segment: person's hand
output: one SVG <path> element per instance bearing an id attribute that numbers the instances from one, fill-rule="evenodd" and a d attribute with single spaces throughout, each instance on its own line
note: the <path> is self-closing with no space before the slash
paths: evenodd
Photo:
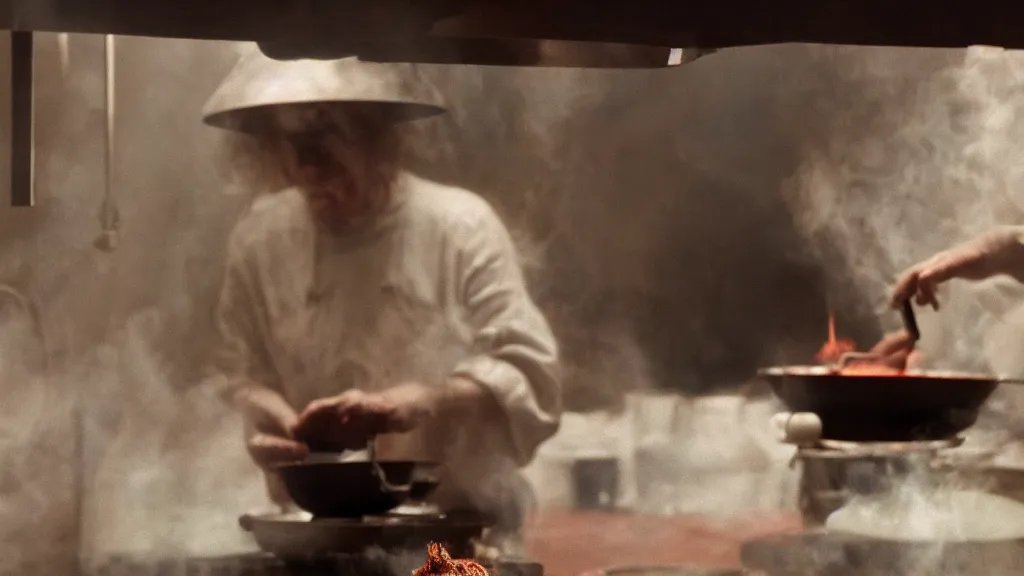
<path id="1" fill-rule="evenodd" d="M 314 446 L 330 447 L 330 451 L 363 449 L 372 438 L 380 434 L 409 432 L 439 410 L 440 394 L 419 383 L 406 383 L 381 392 L 365 392 L 358 390 L 350 390 L 336 396 L 317 400 L 309 404 L 299 417 L 295 430 L 296 437 Z"/>
<path id="2" fill-rule="evenodd" d="M 886 334 L 868 353 L 880 358 L 879 362 L 886 366 L 897 369 L 902 371 L 920 365 L 921 355 L 915 348 L 916 343 L 912 336 L 905 330 Z"/>
<path id="3" fill-rule="evenodd" d="M 308 446 L 295 440 L 294 429 L 299 417 L 296 412 L 281 395 L 271 389 L 253 386 L 242 389 L 234 396 L 235 404 L 241 412 L 250 433 L 246 441 L 247 450 L 255 462 L 266 470 L 271 469 L 276 464 L 303 460 L 309 453 Z"/>
<path id="4" fill-rule="evenodd" d="M 954 278 L 981 280 L 1006 273 L 1011 273 L 1020 252 L 1024 252 L 1021 229 L 1006 227 L 991 231 L 963 244 L 942 252 L 904 271 L 897 282 L 891 300 L 893 306 L 898 307 L 907 300 L 913 297 L 918 305 L 930 305 L 935 309 L 940 308 L 936 293 L 937 285 Z"/>

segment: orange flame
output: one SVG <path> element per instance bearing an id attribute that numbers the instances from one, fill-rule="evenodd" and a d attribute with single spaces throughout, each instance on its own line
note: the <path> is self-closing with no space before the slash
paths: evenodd
<path id="1" fill-rule="evenodd" d="M 838 340 L 836 336 L 835 323 L 834 315 L 829 314 L 829 334 L 828 341 L 824 344 L 815 357 L 818 362 L 822 364 L 830 364 L 838 362 L 843 355 L 847 353 L 856 351 L 855 344 L 850 340 Z"/>
<path id="2" fill-rule="evenodd" d="M 828 340 L 822 347 L 815 358 L 821 364 L 835 364 L 841 359 L 843 355 L 852 352 L 856 352 L 856 347 L 853 341 L 844 339 L 837 339 L 836 334 L 834 315 L 829 314 L 829 335 Z M 843 375 L 876 376 L 896 376 L 902 374 L 903 370 L 880 362 L 860 361 L 856 361 L 843 367 L 838 372 Z"/>

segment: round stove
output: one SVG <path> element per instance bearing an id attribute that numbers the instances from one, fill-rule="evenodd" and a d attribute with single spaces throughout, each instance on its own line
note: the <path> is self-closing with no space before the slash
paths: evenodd
<path id="1" fill-rule="evenodd" d="M 86 571 L 87 576 L 407 576 L 425 562 L 425 551 L 419 550 L 400 553 L 384 553 L 380 551 L 353 555 L 335 555 L 306 560 L 282 559 L 270 554 L 258 553 L 216 557 L 166 558 L 161 559 L 126 556 L 113 556 Z M 526 560 L 507 559 L 484 565 L 491 576 L 543 576 L 544 572 L 540 564 Z"/>
<path id="2" fill-rule="evenodd" d="M 474 542 L 480 538 L 488 524 L 478 514 L 439 514 L 387 515 L 357 519 L 335 518 L 312 518 L 304 513 L 245 515 L 239 521 L 243 529 L 251 533 L 262 551 L 287 559 L 304 559 L 346 554 L 361 554 L 371 550 L 382 550 L 392 554 L 411 550 L 421 558 L 428 544 L 435 542 L 443 544 L 454 558 L 468 558 L 474 555 Z"/>

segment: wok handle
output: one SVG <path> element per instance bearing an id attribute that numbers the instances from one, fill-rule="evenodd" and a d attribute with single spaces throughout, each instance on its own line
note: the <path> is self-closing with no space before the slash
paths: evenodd
<path id="1" fill-rule="evenodd" d="M 915 343 L 920 339 L 920 332 L 911 300 L 907 299 L 902 303 L 901 313 L 905 327 Z"/>

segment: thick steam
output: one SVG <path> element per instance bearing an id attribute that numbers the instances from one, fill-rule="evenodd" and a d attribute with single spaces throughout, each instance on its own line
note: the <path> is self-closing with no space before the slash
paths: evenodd
<path id="1" fill-rule="evenodd" d="M 790 195 L 802 229 L 821 247 L 833 246 L 828 263 L 879 305 L 894 275 L 903 267 L 998 223 L 1014 223 L 1024 199 L 1016 145 L 1024 136 L 1016 111 L 1024 102 L 1019 84 L 1024 62 L 1020 55 L 982 50 L 965 53 L 783 47 L 721 53 L 682 69 L 655 73 L 437 68 L 425 70 L 446 92 L 452 113 L 421 127 L 418 161 L 423 174 L 476 189 L 496 205 L 520 242 L 534 290 L 559 333 L 573 367 L 571 397 L 578 407 L 607 406 L 624 390 L 666 384 L 690 391 L 737 383 L 790 336 L 813 354 L 824 334 L 826 309 L 804 296 L 820 294 L 814 274 L 787 266 L 800 245 L 771 187 L 790 168 L 788 152 L 798 143 L 803 158 Z M 3 561 L 46 560 L 59 540 L 78 527 L 76 503 L 53 495 L 74 494 L 72 389 L 87 392 L 84 551 L 92 558 L 119 551 L 150 555 L 223 553 L 245 543 L 234 518 L 264 501 L 261 479 L 246 458 L 237 420 L 199 389 L 187 396 L 180 391 L 200 381 L 197 365 L 212 341 L 212 306 L 220 276 L 225 238 L 246 193 L 223 197 L 216 134 L 199 126 L 199 108 L 237 56 L 229 46 L 131 38 L 121 54 L 123 86 L 117 183 L 124 222 L 121 251 L 109 257 L 93 251 L 102 186 L 99 138 L 100 69 L 99 43 L 72 37 L 74 56 L 66 85 L 39 87 L 43 107 L 56 126 L 41 125 L 41 214 L 39 228 L 7 240 L 0 267 L 8 275 L 28 265 L 62 365 L 41 384 L 29 378 L 7 391 L 0 458 L 19 476 L 2 500 Z M 1023 374 L 1016 291 L 950 286 L 942 313 L 920 315 L 925 347 L 936 365 Z M 52 424 L 59 430 L 42 460 L 31 458 Z M 827 126 L 805 126 L 805 117 L 826 118 Z M 824 69 L 839 87 L 815 80 Z"/>
<path id="2" fill-rule="evenodd" d="M 849 83 L 827 106 L 833 106 L 829 138 L 805 143 L 804 160 L 787 190 L 798 223 L 829 263 L 833 286 L 844 280 L 876 307 L 884 330 L 899 328 L 898 314 L 885 311 L 890 287 L 900 270 L 1001 224 L 1024 224 L 1024 166 L 1018 146 L 1024 136 L 1024 92 L 1024 54 L 977 46 L 964 52 L 936 51 L 896 57 L 884 50 L 828 49 L 821 54 L 835 64 Z M 831 527 L 886 538 L 936 545 L 906 561 L 933 574 L 948 557 L 950 542 L 1018 538 L 1024 528 L 1020 506 L 979 492 L 954 491 L 927 469 L 919 469 L 885 495 L 858 498 L 828 521 Z M 942 310 L 921 313 L 922 350 L 928 367 L 1024 375 L 1024 350 L 1018 345 L 1024 335 L 1024 290 L 1002 279 L 976 284 L 953 282 L 941 289 Z M 984 421 L 1005 431 L 1020 418 L 1020 392 L 1003 386 Z M 989 442 L 1006 442 L 1006 433 L 987 436 Z"/>
<path id="3" fill-rule="evenodd" d="M 789 189 L 799 224 L 833 261 L 832 274 L 848 278 L 883 313 L 890 287 L 900 271 L 914 263 L 1001 224 L 1021 223 L 1024 200 L 1024 175 L 1016 144 L 1024 134 L 1024 119 L 1016 113 L 1024 103 L 1018 91 L 1024 75 L 1024 55 L 990 48 L 973 48 L 965 52 L 939 52 L 945 63 L 930 62 L 932 71 L 922 78 L 916 71 L 924 58 L 896 58 L 879 49 L 852 56 L 840 50 L 826 52 L 849 79 L 848 90 L 835 104 L 832 134 L 826 141 L 807 143 L 804 161 Z M 944 288 L 942 312 L 921 314 L 922 347 L 931 366 L 941 368 L 1024 373 L 1024 352 L 999 345 L 1008 340 L 1007 316 L 1021 304 L 1021 290 L 987 285 L 952 284 Z M 898 316 L 889 313 L 884 328 L 896 328 Z"/>

